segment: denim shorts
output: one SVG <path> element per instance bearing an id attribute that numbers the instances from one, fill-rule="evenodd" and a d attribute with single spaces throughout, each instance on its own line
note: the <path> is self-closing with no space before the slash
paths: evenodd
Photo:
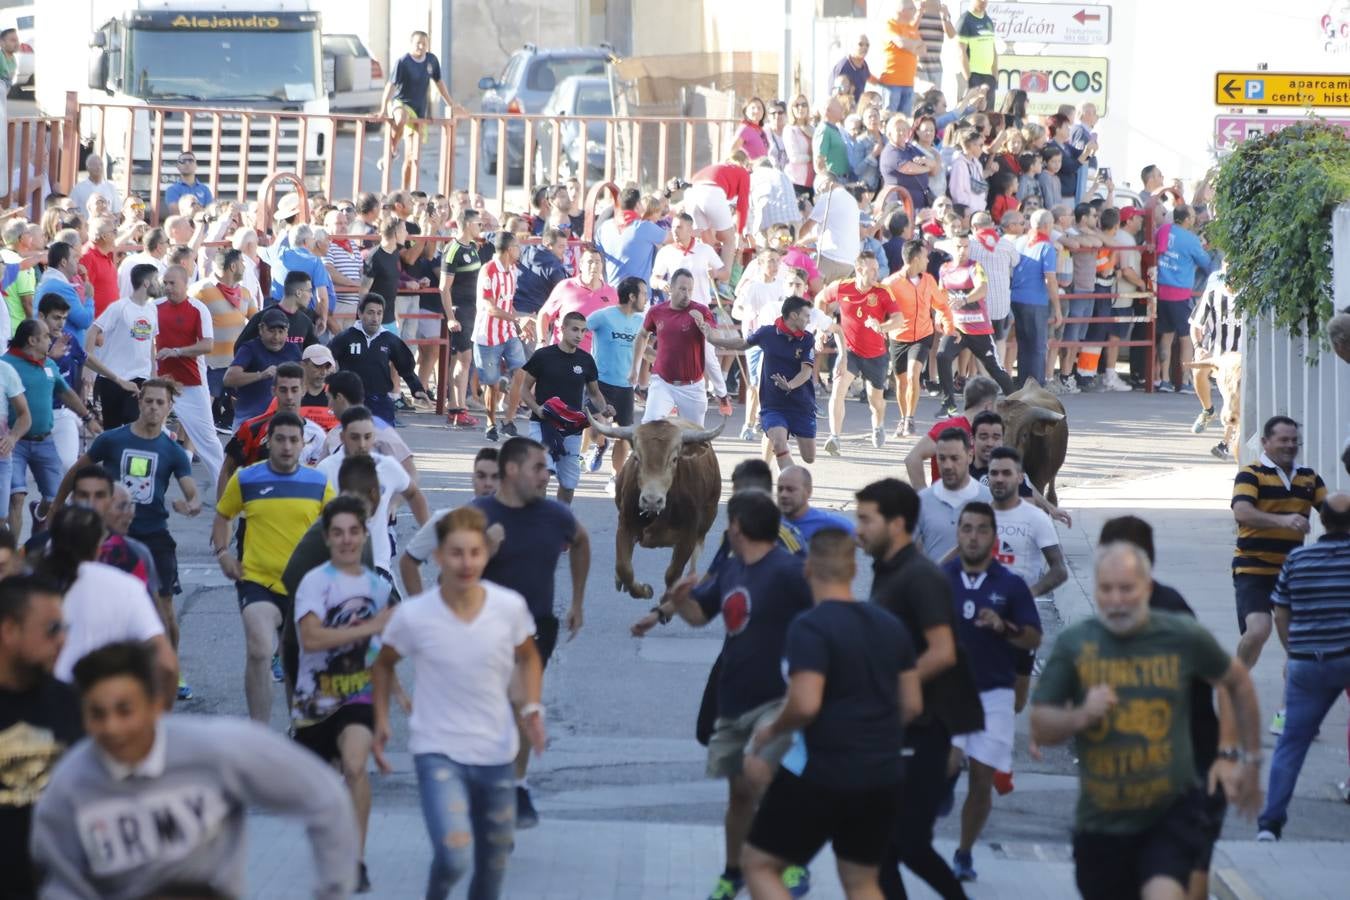
<path id="1" fill-rule="evenodd" d="M 490 346 L 475 342 L 473 348 L 473 360 L 478 372 L 479 382 L 485 386 L 496 386 L 503 376 L 501 363 L 505 362 L 505 376 L 509 377 L 524 365 L 526 360 L 523 345 L 519 338 L 512 338 L 502 343 Z"/>
<path id="2" fill-rule="evenodd" d="M 563 438 L 564 454 L 560 460 L 554 460 L 549 454 L 548 461 L 550 470 L 554 472 L 560 486 L 567 489 L 575 489 L 579 483 L 581 475 L 581 461 L 580 457 L 582 434 L 575 434 Z M 531 420 L 529 424 L 529 437 L 537 441 L 543 438 L 538 422 Z"/>
<path id="3" fill-rule="evenodd" d="M 1067 302 L 1066 318 L 1092 318 L 1096 301 L 1094 297 L 1084 299 L 1072 299 Z M 1087 335 L 1091 323 L 1069 322 L 1063 325 L 1062 342 L 1073 342 L 1082 341 Z"/>
<path id="4" fill-rule="evenodd" d="M 55 499 L 65 472 L 54 440 L 49 436 L 40 441 L 21 439 L 17 441 L 11 458 L 10 493 L 26 493 L 29 468 L 33 472 L 41 497 L 46 500 Z"/>

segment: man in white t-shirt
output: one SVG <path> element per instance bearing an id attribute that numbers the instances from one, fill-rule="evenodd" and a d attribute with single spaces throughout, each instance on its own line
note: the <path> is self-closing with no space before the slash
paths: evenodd
<path id="1" fill-rule="evenodd" d="M 669 293 L 671 275 L 676 271 L 684 268 L 692 274 L 694 282 L 692 296 L 693 301 L 712 307 L 712 283 L 727 281 L 728 271 L 717 251 L 696 237 L 693 217 L 687 213 L 679 213 L 674 218 L 674 241 L 664 245 L 657 251 L 652 270 L 651 287 Z"/>
<path id="2" fill-rule="evenodd" d="M 755 279 L 742 277 L 736 288 L 736 297 L 732 309 L 732 315 L 740 324 L 742 338 L 748 340 L 751 335 L 763 326 L 773 325 L 780 315 L 783 301 L 787 296 L 785 284 L 779 277 L 781 257 L 777 249 L 765 246 L 757 254 L 758 265 Z M 742 440 L 753 441 L 757 439 L 756 431 L 759 408 L 759 384 L 763 353 L 759 347 L 751 346 L 745 350 L 747 403 L 745 424 L 741 433 Z"/>
<path id="3" fill-rule="evenodd" d="M 380 486 L 380 505 L 368 519 L 367 526 L 371 536 L 373 556 L 376 568 L 392 578 L 393 534 L 389 526 L 390 506 L 395 496 L 401 496 L 406 500 L 419 526 L 425 524 L 430 514 L 426 498 L 401 464 L 393 458 L 373 451 L 376 435 L 372 413 L 365 406 L 352 406 L 341 415 L 341 449 L 317 463 L 316 468 L 325 475 L 335 491 L 339 490 L 338 473 L 345 455 L 370 455 L 375 459 Z"/>
<path id="4" fill-rule="evenodd" d="M 139 384 L 154 374 L 155 339 L 158 331 L 158 311 L 154 300 L 165 295 L 158 268 L 150 264 L 141 264 L 132 269 L 132 294 L 128 297 L 114 301 L 95 319 L 86 336 L 85 345 L 105 366 L 121 378 Z M 139 417 L 139 408 L 135 394 L 124 389 L 107 377 L 100 375 L 95 379 L 95 393 L 101 402 L 103 428 L 107 430 L 131 423 Z"/>
<path id="5" fill-rule="evenodd" d="M 454 509 L 445 509 L 435 512 L 405 545 L 398 561 L 399 569 L 405 596 L 421 593 L 423 586 L 420 569 L 423 563 L 433 560 L 438 543 L 436 532 L 436 524 Z M 474 458 L 472 474 L 472 493 L 475 498 L 493 496 L 500 481 L 497 452 L 495 447 L 481 447 Z M 488 527 L 488 535 L 493 547 L 499 543 L 505 532 L 499 524 Z"/>
<path id="6" fill-rule="evenodd" d="M 817 176 L 815 205 L 807 222 L 803 225 L 799 240 L 804 241 L 814 232 L 818 233 L 816 240 L 818 255 L 817 264 L 822 278 L 826 283 L 849 277 L 852 273 L 861 248 L 861 239 L 859 227 L 860 209 L 856 195 L 841 185 L 832 175 Z"/>
<path id="7" fill-rule="evenodd" d="M 16 437 L 14 432 L 25 433 L 32 423 L 23 384 L 16 370 L 8 364 L 0 361 L 0 490 L 4 495 L 4 503 L 0 507 L 0 527 L 7 527 L 9 504 L 8 500 L 12 463 L 12 455 Z M 9 426 L 9 413 L 11 405 L 15 411 L 15 428 Z"/>

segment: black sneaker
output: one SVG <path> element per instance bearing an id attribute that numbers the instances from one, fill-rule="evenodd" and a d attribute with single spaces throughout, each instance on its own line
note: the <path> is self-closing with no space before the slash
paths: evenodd
<path id="1" fill-rule="evenodd" d="M 358 878 L 358 884 L 356 889 L 356 893 L 370 893 L 372 886 L 367 870 L 366 863 L 359 863 Z"/>
<path id="2" fill-rule="evenodd" d="M 944 401 L 939 408 L 939 418 L 950 418 L 956 416 L 958 411 L 956 404 L 952 401 Z"/>
<path id="3" fill-rule="evenodd" d="M 529 829 L 537 826 L 539 822 L 539 816 L 532 802 L 529 790 L 522 786 L 516 786 L 516 828 L 520 830 Z"/>
<path id="4" fill-rule="evenodd" d="M 394 406 L 396 410 L 403 411 L 413 411 L 414 407 L 412 403 L 405 394 L 400 393 L 394 401 Z"/>
<path id="5" fill-rule="evenodd" d="M 489 424 L 485 431 L 485 437 L 488 441 L 495 442 L 499 441 L 499 435 L 498 430 L 495 424 Z"/>
<path id="6" fill-rule="evenodd" d="M 1230 449 L 1226 443 L 1221 441 L 1211 448 L 1211 454 L 1217 458 L 1226 461 L 1231 459 L 1231 453 Z"/>
<path id="7" fill-rule="evenodd" d="M 507 421 L 501 428 L 502 433 L 503 433 L 510 437 L 514 437 L 518 436 L 518 431 L 514 421 Z"/>

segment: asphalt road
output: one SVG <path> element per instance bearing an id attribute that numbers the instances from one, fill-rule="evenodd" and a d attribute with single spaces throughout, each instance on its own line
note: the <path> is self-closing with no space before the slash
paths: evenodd
<path id="1" fill-rule="evenodd" d="M 705 676 L 720 644 L 719 624 L 700 631 L 675 622 L 639 642 L 627 630 L 651 605 L 616 593 L 613 587 L 614 506 L 603 493 L 604 474 L 584 476 L 573 507 L 592 537 L 593 559 L 586 595 L 586 623 L 574 640 L 561 643 L 545 683 L 552 747 L 532 776 L 542 811 L 550 817 L 711 824 L 721 821 L 724 787 L 703 778 L 702 753 L 693 740 L 693 723 Z M 1137 394 L 1067 397 L 1073 432 L 1060 490 L 1113 482 L 1207 461 L 1214 435 L 1192 436 L 1187 426 L 1194 415 L 1194 398 Z M 174 516 L 185 590 L 182 602 L 182 664 L 197 696 L 179 707 L 184 712 L 245 715 L 242 681 L 244 650 L 234 591 L 219 573 L 207 549 L 211 509 L 193 521 Z M 1028 758 L 1024 736 L 1017 741 L 1017 791 L 998 800 L 985 836 L 992 842 L 1064 845 L 1077 788 L 1072 755 L 1062 748 L 1048 750 L 1042 761 Z M 902 475 L 901 461 L 913 438 L 874 449 L 866 439 L 866 410 L 861 403 L 849 402 L 844 457 L 816 462 L 816 504 L 850 514 L 852 491 L 875 478 Z M 469 464 L 482 441 L 481 433 L 446 429 L 432 415 L 413 415 L 403 434 L 414 449 L 432 509 L 461 504 L 469 498 Z M 1286 839 L 1324 838 L 1343 827 L 1344 807 L 1329 797 L 1296 800 Z M 1328 724 L 1318 760 L 1311 757 L 1303 777 L 1323 786 L 1345 773 L 1339 727 Z M 415 808 L 416 796 L 411 775 L 403 765 L 400 774 L 375 781 L 376 808 Z M 638 550 L 635 567 L 640 578 L 658 584 L 667 558 L 662 551 Z M 752 447 L 734 437 L 722 437 L 716 445 L 724 476 Z M 1265 704 L 1278 692 L 1278 666 L 1268 661 L 1257 671 Z M 282 690 L 277 686 L 272 725 L 285 729 Z M 924 399 L 920 409 L 921 428 L 932 421 L 937 401 Z M 1058 612 L 1045 608 L 1048 639 L 1058 630 Z M 1229 819 L 1230 834 L 1249 837 L 1250 826 Z M 415 525 L 404 510 L 399 539 L 409 538 Z M 559 572 L 559 597 L 568 597 L 566 565 Z M 738 409 L 725 433 L 737 435 L 742 412 Z M 955 816 L 941 822 L 942 833 L 955 836 Z M 402 721 L 391 747 L 406 747 Z M 871 574 L 863 571 L 856 585 L 865 592 Z M 1185 548 L 1167 547 L 1167 553 L 1184 559 Z M 1209 563 L 1227 565 L 1221 549 Z"/>

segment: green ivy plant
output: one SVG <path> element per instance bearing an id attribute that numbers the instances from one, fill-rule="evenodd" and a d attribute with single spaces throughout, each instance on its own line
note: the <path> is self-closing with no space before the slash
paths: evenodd
<path id="1" fill-rule="evenodd" d="M 1238 307 L 1248 317 L 1273 313 L 1276 324 L 1296 336 L 1308 335 L 1310 356 L 1318 352 L 1320 325 L 1333 315 L 1331 221 L 1333 208 L 1350 197 L 1350 140 L 1344 131 L 1312 117 L 1307 121 L 1243 143 L 1221 163 L 1215 193 L 1216 217 L 1207 233 L 1224 254 L 1228 263 L 1227 280 L 1235 293 Z"/>

